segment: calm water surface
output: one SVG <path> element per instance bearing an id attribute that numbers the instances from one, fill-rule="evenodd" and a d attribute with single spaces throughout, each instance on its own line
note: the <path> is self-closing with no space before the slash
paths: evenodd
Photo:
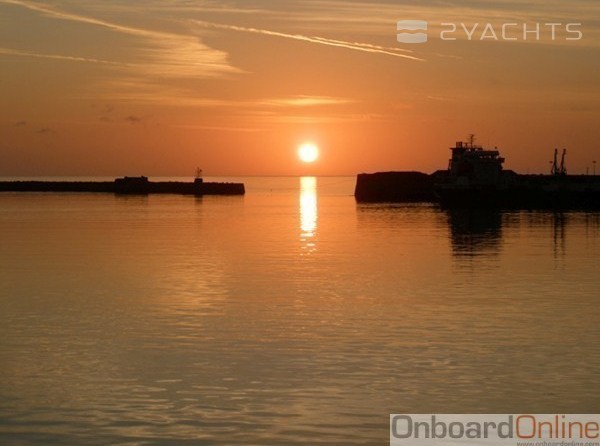
<path id="1" fill-rule="evenodd" d="M 0 443 L 15 445 L 226 445 L 387 444 L 389 413 L 466 412 L 598 413 L 600 409 L 600 274 L 600 213 L 448 213 L 431 206 L 357 205 L 352 197 L 354 178 L 246 178 L 246 197 L 123 197 L 87 194 L 0 194 Z"/>

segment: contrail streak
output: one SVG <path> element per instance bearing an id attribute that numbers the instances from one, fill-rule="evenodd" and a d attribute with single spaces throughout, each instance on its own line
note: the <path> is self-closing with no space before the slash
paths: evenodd
<path id="1" fill-rule="evenodd" d="M 381 54 L 418 61 L 424 61 L 424 59 L 418 57 L 400 53 L 402 51 L 407 51 L 401 49 L 386 47 L 364 43 L 351 42 L 314 36 L 309 36 L 298 34 L 291 34 L 261 29 L 236 26 L 236 25 L 219 24 L 205 21 L 193 21 L 202 26 L 210 28 L 252 33 L 308 42 L 318 44 L 343 48 L 358 51 Z"/>
<path id="2" fill-rule="evenodd" d="M 120 66 L 132 66 L 132 64 L 123 63 L 93 58 L 63 55 L 50 54 L 46 54 L 36 53 L 13 49 L 9 48 L 0 48 L 0 54 L 5 55 L 10 55 L 14 56 L 38 58 L 60 60 L 80 62 L 84 62 L 102 64 Z"/>

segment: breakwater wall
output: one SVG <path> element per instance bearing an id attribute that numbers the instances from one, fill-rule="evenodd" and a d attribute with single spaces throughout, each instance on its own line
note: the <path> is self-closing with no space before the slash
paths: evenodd
<path id="1" fill-rule="evenodd" d="M 437 201 L 434 191 L 434 185 L 436 174 L 431 175 L 419 172 L 377 172 L 379 173 L 367 174 L 363 173 L 358 175 L 355 189 L 355 197 L 358 202 L 433 202 Z"/>
<path id="2" fill-rule="evenodd" d="M 110 181 L 8 181 L 0 182 L 0 192 L 75 192 L 98 193 L 133 194 L 141 195 L 154 194 L 173 194 L 202 196 L 203 195 L 245 195 L 245 187 L 244 183 L 227 183 L 205 182 L 200 178 L 192 182 L 149 182 L 147 177 L 125 177 Z"/>
<path id="3" fill-rule="evenodd" d="M 430 174 L 418 172 L 383 172 L 358 175 L 355 190 L 356 201 L 362 203 L 387 202 L 392 203 L 437 203 L 445 207 L 471 207 L 475 208 L 492 207 L 515 209 L 600 209 L 600 176 L 590 175 L 524 175 L 505 170 L 498 185 L 441 188 L 445 183 L 452 182 L 449 172 L 440 170 Z M 439 189 L 436 194 L 436 184 Z"/>

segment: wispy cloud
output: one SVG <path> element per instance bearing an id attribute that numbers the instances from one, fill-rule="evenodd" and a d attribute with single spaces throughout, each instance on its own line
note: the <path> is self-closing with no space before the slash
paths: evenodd
<path id="1" fill-rule="evenodd" d="M 143 118 L 140 117 L 135 115 L 130 115 L 125 118 L 125 122 L 126 121 L 132 124 L 139 124 L 143 122 Z"/>
<path id="2" fill-rule="evenodd" d="M 533 21 L 542 21 L 548 19 L 567 21 L 590 19 L 598 16 L 600 9 L 598 2 L 586 0 L 574 0 L 567 2 L 560 0 L 531 0 L 527 2 L 516 0 L 503 0 L 484 2 L 479 0 L 453 1 L 425 1 L 413 2 L 363 1 L 342 2 L 335 0 L 314 0 L 305 3 L 293 14 L 289 16 L 290 20 L 304 21 L 312 26 L 316 23 L 329 23 L 341 26 L 368 24 L 373 31 L 387 29 L 384 25 L 394 26 L 397 20 L 410 18 L 428 20 L 433 22 L 456 21 L 512 21 L 516 20 Z"/>
<path id="3" fill-rule="evenodd" d="M 315 36 L 310 36 L 299 34 L 284 33 L 270 30 L 209 22 L 195 20 L 193 22 L 201 26 L 209 28 L 225 30 L 258 34 L 289 39 L 307 42 L 311 43 L 348 49 L 356 51 L 379 54 L 419 61 L 425 61 L 422 58 L 407 54 L 409 51 L 404 49 L 391 47 L 385 47 L 372 44 L 346 41 Z"/>
<path id="4" fill-rule="evenodd" d="M 145 43 L 140 60 L 132 64 L 122 64 L 134 67 L 138 74 L 145 75 L 182 77 L 193 76 L 216 76 L 229 73 L 235 73 L 240 71 L 228 63 L 228 54 L 205 45 L 195 36 L 178 34 L 123 25 L 58 9 L 47 5 L 24 0 L 0 0 L 0 4 L 5 4 L 19 6 L 54 19 L 82 23 L 103 28 L 140 39 Z M 39 54 L 32 52 L 28 54 L 20 54 L 35 57 L 41 57 L 115 64 L 119 63 L 92 58 Z"/>
<path id="5" fill-rule="evenodd" d="M 398 118 L 394 116 L 376 113 L 355 114 L 338 114 L 316 115 L 305 116 L 295 115 L 283 115 L 259 117 L 258 122 L 262 121 L 274 124 L 280 123 L 289 124 L 323 124 L 346 123 L 371 122 L 388 122 Z"/>
<path id="6" fill-rule="evenodd" d="M 189 107 L 219 107 L 237 105 L 241 103 L 237 101 L 224 100 L 216 98 L 207 98 L 196 95 L 193 90 L 176 85 L 161 84 L 149 78 L 125 77 L 99 82 L 92 86 L 86 94 L 82 95 L 82 98 L 91 99 L 100 94 L 104 99 L 120 103 L 149 104 L 161 104 L 166 106 Z"/>
<path id="7" fill-rule="evenodd" d="M 140 29 L 114 24 L 106 21 L 71 13 L 57 9 L 47 5 L 23 0 L 0 0 L 0 3 L 9 4 L 23 7 L 43 14 L 49 17 L 59 19 L 91 24 L 104 27 L 118 31 L 133 34 L 142 35 L 151 34 L 152 32 Z"/>
<path id="8" fill-rule="evenodd" d="M 50 128 L 47 127 L 45 128 L 38 129 L 36 133 L 40 134 L 41 135 L 52 135 L 56 134 L 56 131 Z"/>
<path id="9" fill-rule="evenodd" d="M 573 44 L 589 46 L 598 46 L 600 31 L 600 2 L 585 0 L 574 0 L 567 2 L 560 0 L 531 0 L 527 2 L 516 0 L 503 0 L 483 2 L 479 0 L 452 1 L 438 1 L 440 0 L 401 2 L 356 0 L 343 2 L 338 0 L 314 0 L 300 3 L 293 11 L 286 10 L 284 1 L 280 2 L 270 15 L 266 16 L 264 22 L 278 24 L 284 23 L 301 34 L 321 32 L 327 35 L 334 33 L 375 36 L 386 41 L 395 39 L 397 21 L 403 19 L 415 19 L 428 20 L 431 31 L 439 31 L 439 24 L 444 22 L 465 23 L 469 24 L 484 23 L 500 24 L 514 22 L 557 22 L 562 23 L 582 21 L 585 37 L 582 41 L 543 41 L 540 43 L 563 44 Z M 430 54 L 431 48 L 422 44 L 415 55 Z"/>
<path id="10" fill-rule="evenodd" d="M 252 6 L 236 4 L 231 2 L 201 1 L 173 0 L 169 1 L 161 0 L 144 0 L 144 10 L 159 14 L 180 15 L 189 16 L 190 14 L 245 15 L 258 15 L 263 16 L 275 14 L 272 7 L 266 8 L 261 8 Z M 110 2 L 96 2 L 92 0 L 90 7 L 117 14 L 128 13 L 132 11 L 139 11 L 139 6 L 130 2 L 122 3 Z"/>
<path id="11" fill-rule="evenodd" d="M 316 106 L 335 105 L 351 103 L 355 101 L 345 98 L 322 96 L 306 96 L 300 95 L 287 98 L 277 98 L 269 99 L 259 102 L 262 104 L 273 106 L 309 107 Z"/>
<path id="12" fill-rule="evenodd" d="M 135 66 L 132 64 L 105 60 L 92 58 L 66 55 L 50 54 L 38 53 L 32 52 L 9 48 L 0 48 L 0 54 L 13 56 L 37 58 L 58 60 L 78 62 L 82 62 L 103 64 L 121 66 Z"/>
<path id="13" fill-rule="evenodd" d="M 267 129 L 259 127 L 242 127 L 220 126 L 196 125 L 184 125 L 176 125 L 172 127 L 177 128 L 193 130 L 204 130 L 215 131 L 222 132 L 220 131 L 235 132 L 259 132 L 267 130 Z"/>
<path id="14" fill-rule="evenodd" d="M 133 78 L 125 78 L 103 83 L 94 87 L 94 94 L 100 92 L 103 98 L 116 102 L 144 104 L 149 103 L 160 103 L 164 105 L 204 108 L 268 109 L 275 109 L 285 107 L 313 107 L 342 105 L 357 102 L 352 98 L 312 95 L 299 95 L 250 99 L 226 99 L 197 96 L 192 90 L 177 86 L 160 85 L 150 80 L 140 80 Z"/>

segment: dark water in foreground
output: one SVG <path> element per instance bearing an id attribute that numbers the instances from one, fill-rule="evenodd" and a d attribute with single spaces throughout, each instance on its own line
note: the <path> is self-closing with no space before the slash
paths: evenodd
<path id="1" fill-rule="evenodd" d="M 248 178 L 246 197 L 124 197 L 78 194 L 0 194 L 0 444 L 34 445 L 319 444 L 387 444 L 389 413 L 466 412 L 598 413 L 600 408 L 600 274 L 600 213 L 448 213 L 429 206 L 362 206 L 353 202 L 353 178 Z"/>

